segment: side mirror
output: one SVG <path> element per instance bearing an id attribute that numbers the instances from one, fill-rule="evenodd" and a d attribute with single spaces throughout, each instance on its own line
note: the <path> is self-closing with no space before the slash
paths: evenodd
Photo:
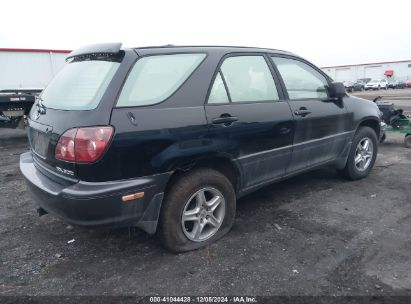
<path id="1" fill-rule="evenodd" d="M 331 98 L 341 98 L 345 96 L 346 94 L 346 90 L 344 84 L 340 82 L 332 82 L 329 87 L 330 95 Z"/>

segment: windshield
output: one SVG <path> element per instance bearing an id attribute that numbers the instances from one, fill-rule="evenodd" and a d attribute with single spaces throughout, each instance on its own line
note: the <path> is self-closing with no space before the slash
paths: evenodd
<path id="1" fill-rule="evenodd" d="M 368 83 L 377 83 L 381 81 L 378 80 L 372 80 Z"/>
<path id="2" fill-rule="evenodd" d="M 120 64 L 119 62 L 96 60 L 88 61 L 75 61 L 66 65 L 55 77 L 49 84 L 40 96 L 42 103 L 45 107 L 63 110 L 90 110 L 96 108 Z"/>

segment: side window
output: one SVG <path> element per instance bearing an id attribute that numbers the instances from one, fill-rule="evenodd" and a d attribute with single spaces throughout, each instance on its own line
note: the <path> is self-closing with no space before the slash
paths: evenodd
<path id="1" fill-rule="evenodd" d="M 217 76 L 210 94 L 209 103 L 222 102 L 225 101 L 215 101 L 217 99 L 216 95 L 218 95 L 218 100 L 222 100 L 227 98 L 232 102 L 248 102 L 271 101 L 278 101 L 279 99 L 278 93 L 272 75 L 266 62 L 263 56 L 236 56 L 227 58 L 221 66 L 219 73 L 222 73 L 222 77 L 219 75 Z M 228 92 L 226 92 L 222 78 L 223 76 L 227 86 Z"/>
<path id="2" fill-rule="evenodd" d="M 191 74 L 206 56 L 205 54 L 174 54 L 170 55 L 157 55 L 140 58 L 135 64 L 127 78 L 117 103 L 117 107 L 124 107 L 148 105 L 158 103 L 170 97 Z"/>
<path id="3" fill-rule="evenodd" d="M 328 83 L 325 77 L 320 73 L 310 66 L 300 61 L 288 58 L 272 57 L 272 58 L 280 73 L 284 82 L 290 99 L 319 98 L 321 99 L 329 97 L 328 90 Z"/>
<path id="4" fill-rule="evenodd" d="M 218 72 L 211 91 L 209 96 L 208 103 L 228 103 L 229 101 L 228 95 L 223 82 L 220 72 Z"/>

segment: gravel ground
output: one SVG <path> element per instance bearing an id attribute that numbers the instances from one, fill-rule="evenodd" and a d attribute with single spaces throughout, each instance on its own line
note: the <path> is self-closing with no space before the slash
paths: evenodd
<path id="1" fill-rule="evenodd" d="M 155 237 L 151 237 L 137 230 L 89 230 L 69 226 L 56 217 L 48 216 L 38 217 L 31 199 L 18 168 L 19 154 L 27 150 L 27 143 L 22 133 L 5 132 L 0 140 L 0 295 L 217 295 L 411 295 L 411 149 L 403 148 L 402 137 L 389 135 L 386 143 L 381 145 L 376 166 L 368 178 L 357 182 L 344 181 L 332 168 L 324 168 L 265 188 L 240 200 L 235 224 L 232 231 L 220 241 L 202 250 L 177 255 L 171 254 L 162 248 Z"/>

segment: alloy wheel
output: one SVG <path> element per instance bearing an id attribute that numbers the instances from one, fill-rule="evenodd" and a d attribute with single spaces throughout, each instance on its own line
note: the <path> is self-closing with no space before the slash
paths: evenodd
<path id="1" fill-rule="evenodd" d="M 373 143 L 371 139 L 367 137 L 364 137 L 358 144 L 356 149 L 354 162 L 356 167 L 359 171 L 363 171 L 367 170 L 371 163 L 373 155 L 374 147 Z"/>
<path id="2" fill-rule="evenodd" d="M 226 204 L 223 195 L 217 189 L 210 187 L 206 187 L 199 190 L 191 196 L 184 207 L 181 219 L 182 228 L 185 235 L 189 240 L 196 242 L 202 242 L 212 237 L 219 229 L 224 220 Z"/>

